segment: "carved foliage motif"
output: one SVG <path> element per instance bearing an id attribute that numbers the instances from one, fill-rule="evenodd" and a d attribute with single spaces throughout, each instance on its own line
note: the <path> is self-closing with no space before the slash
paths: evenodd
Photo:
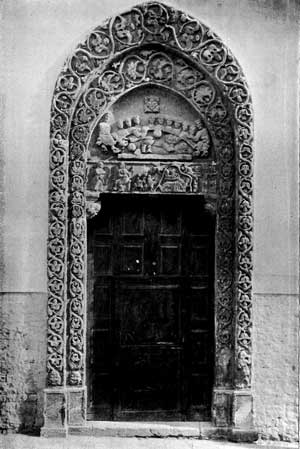
<path id="1" fill-rule="evenodd" d="M 217 290 L 216 294 L 217 334 L 217 355 L 235 347 L 235 360 L 227 360 L 218 366 L 234 367 L 235 388 L 248 388 L 251 383 L 251 333 L 252 221 L 252 114 L 248 88 L 238 63 L 219 38 L 204 25 L 183 13 L 159 3 L 154 2 L 138 6 L 95 29 L 68 60 L 56 84 L 51 111 L 51 143 L 50 168 L 48 270 L 48 348 L 47 369 L 49 386 L 62 385 L 66 382 L 73 385 L 82 385 L 84 368 L 84 311 L 85 279 L 84 256 L 86 219 L 85 206 L 86 152 L 91 126 L 114 98 L 129 88 L 149 81 L 172 86 L 175 90 L 183 92 L 206 119 L 215 144 L 218 163 L 217 208 Z M 136 50 L 149 43 L 164 44 L 164 49 L 183 51 L 186 59 L 178 64 L 173 63 L 170 52 Z M 119 167 L 119 183 L 114 184 L 116 189 L 128 189 L 129 177 L 126 166 Z M 181 167 L 163 171 L 164 182 L 174 181 Z M 236 340 L 234 346 L 232 339 L 233 312 L 235 308 Z M 222 385 L 226 384 L 224 370 L 220 368 L 217 381 Z M 238 154 L 236 172 L 232 129 L 235 136 L 235 147 Z M 103 182 L 100 166 L 97 180 L 99 191 Z M 64 351 L 64 337 L 66 331 L 68 338 L 66 355 Z M 67 283 L 66 275 L 67 257 L 69 264 L 69 278 Z M 125 56 L 117 52 L 135 50 Z M 63 378 L 65 370 L 69 372 L 68 379 Z M 234 274 L 232 269 L 234 257 L 236 269 Z M 238 229 L 234 232 L 236 214 Z M 238 195 L 235 201 L 234 185 Z M 90 84 L 86 86 L 87 78 Z"/>

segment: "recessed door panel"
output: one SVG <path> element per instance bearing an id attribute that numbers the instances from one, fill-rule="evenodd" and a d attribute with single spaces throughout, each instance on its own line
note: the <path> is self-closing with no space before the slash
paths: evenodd
<path id="1" fill-rule="evenodd" d="M 88 415 L 91 419 L 140 420 L 188 420 L 209 419 L 213 379 L 213 282 L 214 224 L 212 218 L 204 212 L 200 199 L 192 201 L 186 197 L 131 195 L 103 195 L 101 213 L 89 224 L 89 251 L 92 251 L 94 284 L 93 294 L 88 300 L 94 307 L 89 306 L 89 354 L 88 359 L 89 373 Z"/>

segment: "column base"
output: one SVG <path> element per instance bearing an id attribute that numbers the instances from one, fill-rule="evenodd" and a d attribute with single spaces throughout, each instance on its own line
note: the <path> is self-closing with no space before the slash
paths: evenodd
<path id="1" fill-rule="evenodd" d="M 45 426 L 43 427 L 42 427 L 40 431 L 40 435 L 41 437 L 50 438 L 66 438 L 68 435 L 67 427 L 66 429 L 56 428 L 46 428 Z"/>
<path id="2" fill-rule="evenodd" d="M 258 432 L 254 430 L 250 430 L 236 429 L 234 428 L 229 431 L 228 436 L 228 440 L 233 442 L 240 443 L 252 443 L 258 440 Z"/>
<path id="3" fill-rule="evenodd" d="M 86 422 L 86 387 L 55 387 L 53 388 L 48 388 L 44 390 L 44 426 L 41 428 L 40 435 L 44 437 L 66 437 L 68 434 L 68 426 L 84 426 Z"/>
<path id="4" fill-rule="evenodd" d="M 216 427 L 229 427 L 228 438 L 230 441 L 243 442 L 252 442 L 258 440 L 258 434 L 253 425 L 253 399 L 251 390 L 235 390 L 231 389 L 215 388 L 213 395 L 213 405 L 212 410 L 213 422 Z"/>
<path id="5" fill-rule="evenodd" d="M 239 390 L 215 388 L 213 394 L 213 400 L 212 413 L 213 423 L 201 424 L 199 432 L 198 438 L 218 439 L 223 438 L 236 442 L 253 442 L 258 439 L 258 435 L 253 426 L 253 401 L 251 391 L 247 390 Z M 80 434 L 89 433 L 96 428 L 99 434 L 99 428 L 103 434 L 108 430 L 102 428 L 104 423 L 96 425 L 86 421 L 86 387 L 56 387 L 44 389 L 44 425 L 41 430 L 40 435 L 44 437 L 66 437 L 69 433 Z M 138 424 L 138 428 L 142 423 L 143 431 L 148 427 L 152 428 L 153 424 L 144 422 Z M 114 424 L 110 432 L 116 432 L 116 424 Z M 191 428 L 187 429 L 190 433 Z M 134 432 L 138 430 L 135 427 Z"/>

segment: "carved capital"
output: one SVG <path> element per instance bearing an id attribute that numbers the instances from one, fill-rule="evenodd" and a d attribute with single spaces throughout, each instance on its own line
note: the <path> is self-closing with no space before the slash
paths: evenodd
<path id="1" fill-rule="evenodd" d="M 87 219 L 91 219 L 95 217 L 100 211 L 101 209 L 101 204 L 102 203 L 98 202 L 87 201 L 86 206 L 86 213 Z"/>
<path id="2" fill-rule="evenodd" d="M 216 196 L 205 196 L 205 198 L 204 209 L 212 215 L 215 216 L 217 212 L 217 200 Z"/>

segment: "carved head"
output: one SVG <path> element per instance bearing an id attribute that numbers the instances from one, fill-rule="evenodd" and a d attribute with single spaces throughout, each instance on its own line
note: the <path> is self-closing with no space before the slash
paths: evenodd
<path id="1" fill-rule="evenodd" d="M 100 160 L 97 164 L 97 165 L 99 168 L 103 168 L 104 167 L 104 163 L 101 161 Z"/>
<path id="2" fill-rule="evenodd" d="M 132 120 L 133 124 L 138 125 L 139 125 L 141 121 L 139 116 L 134 116 Z"/>
<path id="3" fill-rule="evenodd" d="M 202 129 L 204 127 L 202 121 L 199 119 L 195 121 L 195 124 L 198 129 Z"/>
<path id="4" fill-rule="evenodd" d="M 61 381 L 61 377 L 58 371 L 51 369 L 51 370 L 48 377 L 50 385 L 60 385 Z"/>
<path id="5" fill-rule="evenodd" d="M 80 385 L 81 381 L 81 375 L 80 371 L 72 371 L 70 375 L 69 380 L 71 385 Z"/>
<path id="6" fill-rule="evenodd" d="M 131 127 L 132 125 L 131 118 L 126 118 L 124 121 L 124 122 L 127 127 Z"/>
<path id="7" fill-rule="evenodd" d="M 112 117 L 113 116 L 109 113 L 105 113 L 103 116 L 101 121 L 106 123 L 110 121 Z"/>

